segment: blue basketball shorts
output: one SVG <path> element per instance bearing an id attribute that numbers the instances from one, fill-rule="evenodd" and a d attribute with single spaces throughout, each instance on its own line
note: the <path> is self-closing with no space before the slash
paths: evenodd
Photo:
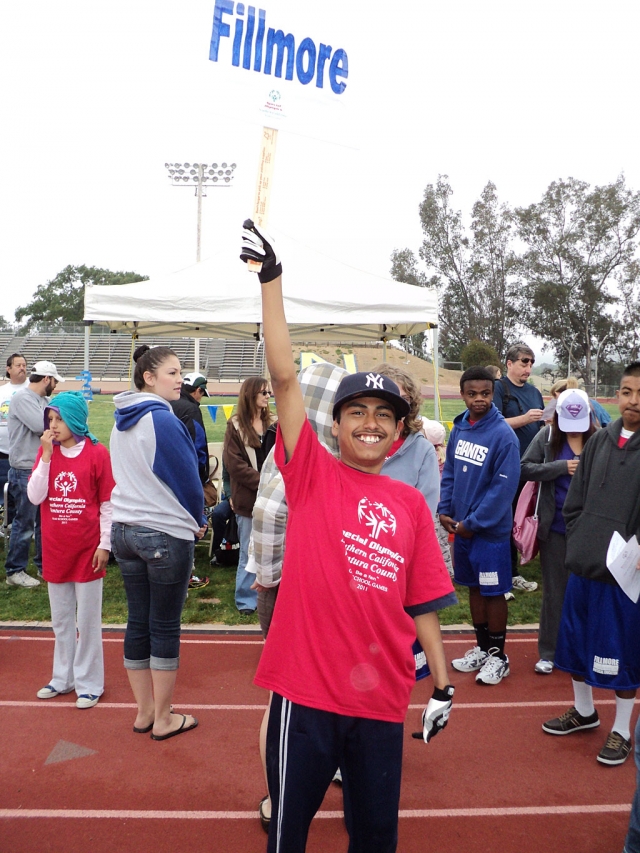
<path id="1" fill-rule="evenodd" d="M 478 587 L 482 596 L 496 596 L 506 594 L 512 587 L 512 578 L 510 544 L 510 538 L 493 542 L 475 533 L 471 540 L 456 536 L 454 540 L 454 578 L 457 583 L 470 587 Z"/>
<path id="2" fill-rule="evenodd" d="M 617 690 L 630 690 L 640 687 L 640 607 L 632 602 L 617 585 L 592 580 L 571 574 L 566 589 L 555 657 L 555 665 L 560 669 L 582 677 L 591 686 Z"/>

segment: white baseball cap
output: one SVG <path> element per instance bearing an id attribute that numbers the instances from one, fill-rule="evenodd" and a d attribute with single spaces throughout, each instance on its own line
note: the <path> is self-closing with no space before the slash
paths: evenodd
<path id="1" fill-rule="evenodd" d="M 556 410 L 559 428 L 564 432 L 585 432 L 589 429 L 590 423 L 590 408 L 588 395 L 584 391 L 577 389 L 569 389 L 562 392 L 557 399 Z"/>
<path id="2" fill-rule="evenodd" d="M 54 378 L 59 382 L 64 382 L 65 380 L 58 374 L 56 366 L 52 361 L 44 360 L 35 363 L 31 370 L 31 375 L 50 376 Z"/>
<path id="3" fill-rule="evenodd" d="M 207 389 L 207 378 L 202 374 L 198 372 L 191 372 L 183 377 L 183 384 L 195 390 L 199 388 L 203 390 L 204 394 L 208 397 L 210 395 Z"/>

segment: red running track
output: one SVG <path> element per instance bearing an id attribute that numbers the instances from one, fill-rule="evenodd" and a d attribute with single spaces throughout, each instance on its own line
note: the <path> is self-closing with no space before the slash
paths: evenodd
<path id="1" fill-rule="evenodd" d="M 53 644 L 51 631 L 0 630 L 0 713 L 4 735 L 0 747 L 0 853 L 222 853 L 264 852 L 267 842 L 257 818 L 257 804 L 265 791 L 257 749 L 257 735 L 267 695 L 251 683 L 262 645 L 257 637 L 185 634 L 175 708 L 197 713 L 199 729 L 161 744 L 131 731 L 135 712 L 122 661 L 122 635 L 105 633 L 107 690 L 96 708 L 80 711 L 74 707 L 75 693 L 42 702 L 34 693 L 50 679 Z M 603 723 L 599 729 L 561 738 L 544 735 L 540 722 L 565 710 L 573 702 L 569 676 L 559 672 L 543 677 L 532 673 L 537 651 L 535 636 L 511 634 L 508 641 L 512 675 L 495 688 L 476 685 L 473 674 L 452 673 L 457 696 L 449 727 L 428 746 L 411 738 L 431 689 L 430 680 L 416 685 L 406 726 L 399 851 L 405 853 L 445 850 L 449 853 L 619 853 L 622 849 L 635 782 L 632 758 L 622 767 L 605 767 L 594 760 L 614 719 L 613 694 L 596 690 L 596 703 Z M 310 831 L 308 853 L 336 853 L 347 850 L 340 789 L 333 784 Z M 468 635 L 446 636 L 447 659 L 461 655 L 472 643 Z"/>

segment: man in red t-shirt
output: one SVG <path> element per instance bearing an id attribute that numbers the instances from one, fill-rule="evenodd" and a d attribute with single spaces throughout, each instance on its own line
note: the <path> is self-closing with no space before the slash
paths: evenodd
<path id="1" fill-rule="evenodd" d="M 304 851 L 309 826 L 339 765 L 342 771 L 348 829 L 353 849 L 389 853 L 396 850 L 404 719 L 416 673 L 411 644 L 417 636 L 424 648 L 434 681 L 434 694 L 423 714 L 423 737 L 427 743 L 447 722 L 454 690 L 448 680 L 437 610 L 457 601 L 435 534 L 432 518 L 420 491 L 379 474 L 388 451 L 398 436 L 409 407 L 394 382 L 384 375 L 358 373 L 344 377 L 335 396 L 332 429 L 340 447 L 340 461 L 325 452 L 308 422 L 292 356 L 282 297 L 281 264 L 268 238 L 247 221 L 244 232 L 241 259 L 261 262 L 263 321 L 266 354 L 279 417 L 275 460 L 283 475 L 289 509 L 285 564 L 277 603 L 255 682 L 274 692 L 267 738 L 267 766 L 272 807 L 268 850 Z"/>

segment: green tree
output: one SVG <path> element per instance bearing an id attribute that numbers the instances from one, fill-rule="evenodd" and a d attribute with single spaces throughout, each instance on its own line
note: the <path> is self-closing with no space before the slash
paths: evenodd
<path id="1" fill-rule="evenodd" d="M 419 209 L 424 239 L 418 252 L 427 269 L 421 270 L 416 256 L 410 249 L 396 250 L 392 255 L 392 275 L 396 279 L 419 285 L 438 288 L 439 297 L 440 346 L 448 359 L 459 360 L 461 351 L 468 342 L 475 339 L 484 341 L 501 353 L 506 349 L 507 342 L 514 338 L 518 325 L 517 302 L 516 255 L 511 247 L 513 226 L 512 216 L 507 206 L 499 203 L 495 185 L 489 182 L 473 207 L 470 233 L 465 232 L 461 212 L 453 209 L 450 202 L 453 192 L 446 175 L 440 175 L 436 184 L 427 186 Z"/>
<path id="2" fill-rule="evenodd" d="M 640 195 L 626 188 L 624 177 L 620 176 L 613 184 L 591 188 L 587 183 L 571 178 L 551 183 L 539 203 L 515 210 L 519 236 L 527 246 L 520 268 L 526 281 L 521 308 L 523 321 L 532 332 L 550 341 L 559 363 L 564 367 L 570 359 L 572 370 L 578 365 L 585 382 L 592 383 L 594 356 L 607 337 L 613 342 L 615 335 L 614 307 L 619 303 L 620 296 L 614 286 L 613 272 L 633 261 L 636 237 L 640 229 Z"/>
<path id="3" fill-rule="evenodd" d="M 628 362 L 637 360 L 640 356 L 640 261 L 634 258 L 622 270 L 616 278 L 620 295 L 619 303 L 620 309 L 617 326 L 614 330 L 611 349 L 615 349 L 619 361 Z"/>
<path id="4" fill-rule="evenodd" d="M 15 315 L 18 322 L 25 320 L 23 330 L 29 331 L 48 325 L 58 326 L 66 322 L 82 322 L 84 314 L 84 293 L 86 285 L 115 285 L 143 281 L 149 277 L 132 272 L 115 272 L 100 268 L 68 265 L 55 278 L 38 287 L 31 301 L 26 305 L 17 309 Z"/>
<path id="5" fill-rule="evenodd" d="M 482 341 L 477 340 L 473 340 L 462 349 L 460 354 L 461 360 L 465 369 L 474 366 L 500 365 L 500 357 L 494 347 Z"/>
<path id="6" fill-rule="evenodd" d="M 5 332 L 13 330 L 13 326 L 10 322 L 5 319 L 5 317 L 0 315 L 0 332 Z"/>
<path id="7" fill-rule="evenodd" d="M 411 250 L 406 249 L 392 252 L 392 259 L 391 276 L 397 281 L 417 286 L 427 287 L 434 286 L 427 278 L 424 272 L 419 269 L 418 262 Z M 426 336 L 424 332 L 420 332 L 413 335 L 407 336 L 401 343 L 406 352 L 417 357 L 426 358 L 425 347 Z"/>

